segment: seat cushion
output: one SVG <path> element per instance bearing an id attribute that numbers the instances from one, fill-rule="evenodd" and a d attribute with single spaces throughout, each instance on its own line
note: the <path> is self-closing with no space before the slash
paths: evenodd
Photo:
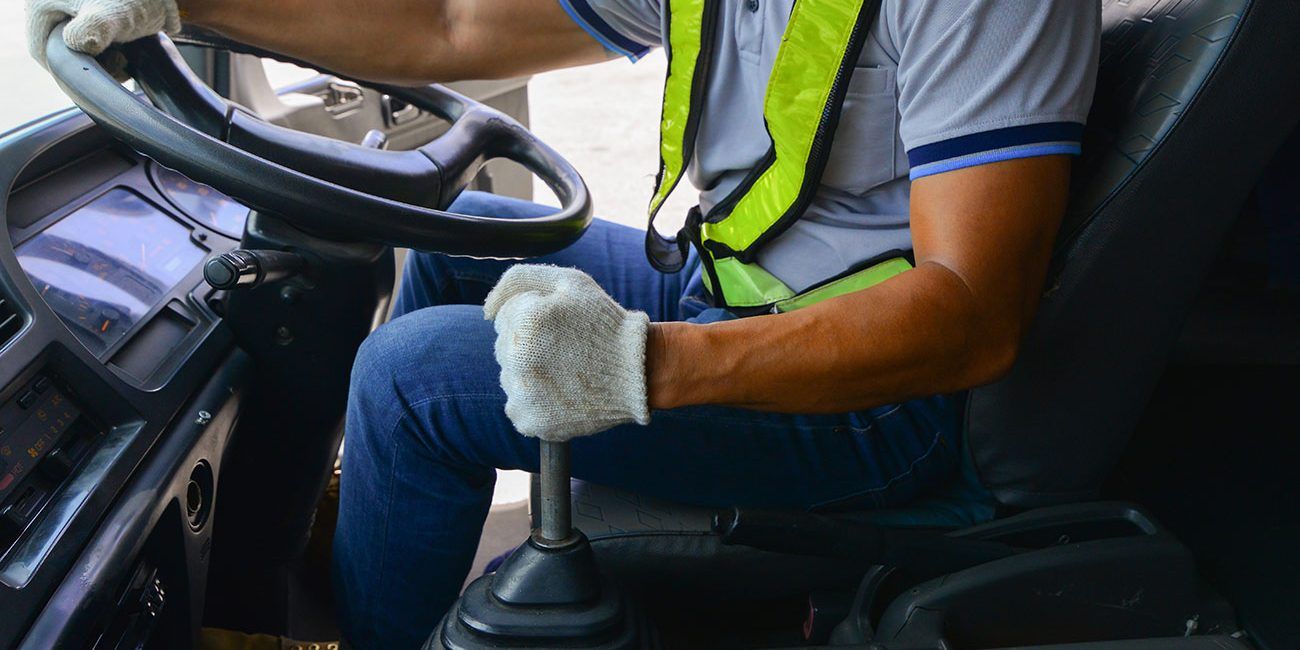
<path id="1" fill-rule="evenodd" d="M 838 560 L 785 555 L 746 547 L 723 544 L 720 537 L 712 532 L 712 520 L 718 510 L 673 503 L 599 485 L 573 481 L 574 525 L 588 536 L 603 572 L 632 594 L 643 598 L 671 594 L 677 603 L 706 605 L 721 599 L 774 599 L 803 596 L 815 590 L 849 588 L 856 584 L 857 576 L 846 576 Z"/>
<path id="2" fill-rule="evenodd" d="M 589 538 L 603 571 L 634 593 L 659 594 L 671 592 L 675 598 L 707 602 L 721 597 L 753 599 L 801 597 L 816 590 L 854 588 L 859 577 L 837 559 L 782 554 L 724 543 L 712 530 L 712 519 L 723 510 L 675 503 L 619 489 L 574 480 L 573 485 L 573 524 Z M 960 476 L 931 495 L 904 509 L 834 513 L 836 517 L 895 527 L 961 528 L 993 519 L 995 506 L 989 493 L 979 486 L 967 464 Z"/>

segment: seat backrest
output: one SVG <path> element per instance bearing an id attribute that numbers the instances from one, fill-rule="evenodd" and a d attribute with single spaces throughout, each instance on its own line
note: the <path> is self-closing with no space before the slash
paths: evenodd
<path id="1" fill-rule="evenodd" d="M 1211 269 L 1221 243 L 1260 172 L 1300 116 L 1300 0 L 1102 0 L 1103 32 L 1098 85 L 1081 159 L 1076 166 L 1071 206 L 1059 239 L 1051 276 L 1037 317 L 1011 373 L 1001 381 L 972 391 L 968 401 L 966 439 L 980 480 L 1004 506 L 1031 507 L 1092 498 L 1122 452 L 1162 372 L 1192 299 Z"/>

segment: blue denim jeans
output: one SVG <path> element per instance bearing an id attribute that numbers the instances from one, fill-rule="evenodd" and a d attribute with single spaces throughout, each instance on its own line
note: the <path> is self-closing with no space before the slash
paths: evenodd
<path id="1" fill-rule="evenodd" d="M 470 567 L 491 501 L 497 468 L 537 471 L 538 443 L 517 433 L 506 416 L 493 350 L 495 334 L 479 305 L 510 262 L 418 253 L 410 256 L 393 321 L 376 330 L 361 347 L 354 366 L 347 415 L 340 512 L 334 547 L 336 589 L 343 635 L 357 648 L 416 648 L 451 605 Z M 950 476 L 958 464 L 958 417 L 950 399 L 935 397 L 838 415 L 779 414 L 712 406 L 655 412 L 649 426 L 627 425 L 572 442 L 572 467 L 577 478 L 671 500 L 702 505 L 831 510 L 889 507 L 910 501 Z M 676 274 L 658 274 L 644 260 L 644 232 L 598 219 L 578 242 L 558 253 L 533 261 L 582 268 L 624 306 L 647 312 L 653 321 L 688 320 L 703 322 L 733 317 L 705 303 L 697 263 Z M 485 194 L 465 193 L 453 207 L 458 212 L 506 217 L 542 214 L 549 208 Z"/>

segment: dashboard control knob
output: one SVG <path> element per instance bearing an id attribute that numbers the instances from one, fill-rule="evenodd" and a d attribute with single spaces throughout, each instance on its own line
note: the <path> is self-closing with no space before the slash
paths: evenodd
<path id="1" fill-rule="evenodd" d="M 217 289 L 227 290 L 253 288 L 268 282 L 273 282 L 291 277 L 300 273 L 304 266 L 304 260 L 297 254 L 283 251 L 237 249 L 209 259 L 204 266 L 204 277 L 208 284 Z"/>

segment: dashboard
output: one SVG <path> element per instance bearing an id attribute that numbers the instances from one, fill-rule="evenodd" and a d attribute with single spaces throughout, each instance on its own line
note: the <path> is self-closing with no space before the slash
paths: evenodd
<path id="1" fill-rule="evenodd" d="M 201 224 L 232 239 L 240 239 L 250 210 L 233 199 L 206 185 L 195 182 L 175 171 L 161 166 L 155 166 L 153 178 L 157 186 L 176 208 Z"/>
<path id="2" fill-rule="evenodd" d="M 196 272 L 211 254 L 233 248 L 243 232 L 250 209 L 218 191 L 150 161 L 137 160 L 112 150 L 98 152 L 74 167 L 81 183 L 70 187 L 63 176 L 72 170 L 61 170 L 23 185 L 11 201 L 9 229 L 18 263 L 43 300 L 89 352 L 141 385 L 160 383 L 167 359 L 163 356 L 202 326 L 211 324 L 215 317 L 200 292 L 205 288 Z M 31 193 L 46 199 L 30 213 L 22 198 Z M 136 339 L 144 339 L 143 348 L 132 345 Z M 86 192 L 87 181 L 99 181 Z"/>
<path id="3" fill-rule="evenodd" d="M 250 210 L 227 196 L 111 142 L 85 117 L 71 110 L 0 138 L 0 390 L 0 611 L 0 648 L 61 646 L 69 635 L 78 637 L 75 647 L 117 647 L 160 619 L 167 590 L 173 599 L 201 597 L 205 544 L 211 544 L 211 527 L 205 525 L 212 506 L 215 476 L 239 411 L 238 387 L 248 383 L 249 371 L 220 315 L 220 298 L 202 280 L 202 264 L 211 256 L 238 247 Z M 155 555 L 161 530 L 174 536 L 166 557 Z M 86 618 L 74 626 L 66 613 Z M 171 605 L 178 617 L 186 606 Z"/>
<path id="4" fill-rule="evenodd" d="M 352 359 L 365 337 L 385 318 L 397 277 L 393 249 L 373 242 L 338 240 L 249 208 L 113 141 L 78 110 L 68 110 L 0 135 L 0 612 L 0 649 L 193 647 L 200 625 L 281 632 L 301 604 L 294 586 L 284 579 L 315 526 L 319 501 L 340 447 Z M 250 249 L 292 251 L 306 262 L 301 275 L 224 295 L 202 281 L 205 260 L 242 246 Z M 311 126 L 312 131 L 352 141 L 385 124 L 378 95 L 371 95 L 373 110 Z M 519 80 L 465 90 L 514 115 L 527 109 L 526 89 Z M 423 144 L 445 130 L 443 122 L 427 116 L 388 131 L 391 143 Z M 524 170 L 504 167 L 484 177 L 481 189 L 527 192 L 533 182 Z"/>

